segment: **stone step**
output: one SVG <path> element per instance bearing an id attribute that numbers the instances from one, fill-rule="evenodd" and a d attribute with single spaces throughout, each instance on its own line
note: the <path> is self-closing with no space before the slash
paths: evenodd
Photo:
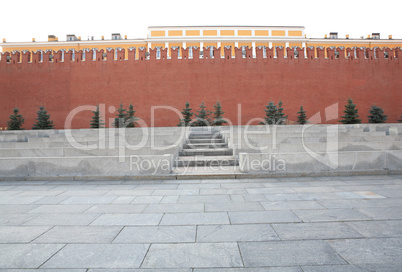
<path id="1" fill-rule="evenodd" d="M 187 144 L 200 144 L 205 143 L 203 144 L 218 143 L 225 143 L 225 139 L 188 139 L 186 143 Z"/>
<path id="2" fill-rule="evenodd" d="M 191 143 L 187 143 L 189 144 L 184 144 L 183 148 L 186 149 L 197 149 L 202 148 L 200 149 L 213 148 L 223 148 L 228 147 L 228 144 L 226 143 L 197 143 L 199 144 Z"/>
<path id="3" fill-rule="evenodd" d="M 187 176 L 185 177 L 188 178 L 188 176 L 193 176 L 195 178 L 202 178 L 206 176 L 210 177 L 213 176 L 217 178 L 227 177 L 228 178 L 235 178 L 235 176 L 230 176 L 233 175 L 239 175 L 243 173 L 240 171 L 238 166 L 232 166 L 220 167 L 217 169 L 214 167 L 205 166 L 203 167 L 176 167 L 172 169 L 172 174 L 183 176 Z"/>
<path id="4" fill-rule="evenodd" d="M 176 167 L 187 167 L 208 166 L 234 166 L 238 165 L 238 160 L 233 156 L 212 156 L 190 156 L 186 157 L 179 157 L 177 158 L 175 163 Z"/>
<path id="5" fill-rule="evenodd" d="M 233 150 L 228 148 L 216 148 L 214 149 L 183 149 L 183 150 L 179 152 L 179 156 L 229 156 L 233 155 Z"/>
<path id="6" fill-rule="evenodd" d="M 222 135 L 216 135 L 212 134 L 210 135 L 191 135 L 190 134 L 189 139 L 223 139 Z"/>

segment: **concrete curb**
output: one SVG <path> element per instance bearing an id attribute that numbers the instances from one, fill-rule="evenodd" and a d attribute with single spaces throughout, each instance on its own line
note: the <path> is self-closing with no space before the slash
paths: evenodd
<path id="1" fill-rule="evenodd" d="M 369 176 L 386 175 L 402 175 L 402 170 L 375 170 L 373 171 L 351 171 L 329 172 L 298 172 L 288 173 L 290 172 L 282 173 L 275 172 L 269 173 L 254 173 L 220 174 L 201 174 L 179 175 L 175 174 L 167 175 L 151 175 L 129 176 L 69 176 L 27 177 L 0 177 L 0 182 L 3 181 L 99 181 L 118 180 L 122 181 L 139 180 L 175 180 L 198 179 L 243 179 L 272 178 L 306 177 L 325 177 L 348 176 L 364 176 L 371 175 Z"/>

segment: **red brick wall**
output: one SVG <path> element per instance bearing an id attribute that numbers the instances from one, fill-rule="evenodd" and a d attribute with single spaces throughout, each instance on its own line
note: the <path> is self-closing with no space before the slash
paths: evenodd
<path id="1" fill-rule="evenodd" d="M 151 106 L 170 106 L 181 110 L 188 100 L 194 112 L 204 100 L 208 109 L 212 110 L 217 100 L 221 102 L 225 117 L 231 120 L 234 125 L 245 124 L 251 119 L 264 117 L 265 105 L 270 101 L 282 100 L 285 114 L 289 115 L 290 121 L 295 121 L 300 105 L 304 107 L 309 117 L 320 112 L 322 123 L 337 123 L 337 120 L 326 120 L 325 108 L 339 102 L 339 115 L 341 115 L 348 98 L 352 98 L 358 108 L 361 119 L 366 123 L 369 108 L 374 104 L 383 108 L 389 116 L 388 122 L 396 122 L 402 114 L 402 67 L 399 62 L 398 50 L 390 51 L 388 60 L 383 58 L 383 51 L 378 51 L 374 57 L 374 51 L 369 51 L 366 56 L 358 52 L 356 56 L 352 53 L 350 58 L 345 59 L 341 50 L 340 59 L 333 59 L 332 50 L 328 52 L 328 58 L 312 58 L 312 50 L 307 50 L 307 59 L 301 49 L 299 58 L 294 58 L 293 51 L 288 50 L 288 58 L 283 58 L 283 53 L 274 59 L 272 50 L 267 50 L 267 58 L 263 58 L 262 51 L 257 49 L 257 58 L 232 58 L 225 54 L 225 58 L 201 59 L 144 59 L 145 52 L 140 52 L 139 60 L 134 60 L 134 54 L 129 54 L 129 60 L 112 60 L 110 51 L 108 61 L 82 61 L 76 57 L 81 55 L 75 53 L 75 61 L 71 63 L 67 53 L 64 62 L 60 61 L 60 55 L 56 54 L 53 62 L 48 62 L 45 55 L 43 63 L 26 63 L 28 59 L 37 60 L 35 54 L 29 58 L 21 54 L 23 63 L 18 63 L 19 57 L 12 55 L 11 62 L 7 64 L 5 54 L 0 60 L 0 127 L 5 127 L 9 116 L 16 105 L 26 120 L 23 128 L 30 129 L 34 121 L 39 105 L 45 105 L 57 128 L 63 128 L 66 117 L 71 110 L 79 106 L 86 105 L 106 104 L 106 111 L 110 105 L 118 107 L 121 101 L 127 109 L 130 102 L 135 106 L 136 115 L 144 120 L 147 125 L 151 126 Z M 155 126 L 177 126 L 179 116 L 170 110 L 157 110 L 155 114 Z M 88 111 L 77 114 L 73 121 L 73 128 L 88 128 L 93 114 Z M 107 111 L 106 118 L 113 118 L 115 114 Z M 238 116 L 238 104 L 241 104 L 240 120 Z M 189 53 L 184 50 L 183 57 Z"/>

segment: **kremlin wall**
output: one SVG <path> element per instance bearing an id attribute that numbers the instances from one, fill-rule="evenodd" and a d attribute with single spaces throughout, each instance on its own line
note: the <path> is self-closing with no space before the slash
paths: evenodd
<path id="1" fill-rule="evenodd" d="M 24 129 L 30 129 L 34 123 L 39 106 L 45 106 L 57 129 L 65 128 L 65 120 L 70 112 L 80 106 L 104 104 L 106 109 L 102 114 L 108 128 L 112 126 L 108 118 L 114 118 L 116 113 L 111 106 L 117 108 L 121 102 L 126 109 L 131 102 L 136 110 L 136 116 L 142 119 L 144 126 L 177 126 L 180 117 L 172 108 L 182 111 L 187 100 L 195 113 L 202 101 L 213 112 L 216 101 L 220 101 L 225 117 L 234 125 L 259 124 L 257 118 L 263 118 L 265 106 L 272 100 L 276 105 L 280 99 L 290 123 L 296 121 L 300 105 L 306 110 L 308 118 L 314 115 L 321 117 L 312 122 L 337 124 L 348 98 L 352 98 L 358 109 L 362 122 L 366 124 L 369 109 L 374 104 L 382 108 L 388 116 L 388 122 L 397 122 L 402 114 L 402 80 L 401 49 L 377 48 L 306 48 L 258 47 L 254 49 L 225 47 L 212 49 L 193 48 L 190 56 L 188 49 L 182 49 L 178 58 L 177 49 L 170 49 L 169 56 L 166 48 L 160 50 L 142 48 L 135 50 L 94 50 L 84 51 L 2 52 L 0 62 L 0 127 L 5 128 L 14 107 L 18 107 L 25 120 Z M 72 128 L 89 128 L 93 112 L 86 110 L 75 115 L 72 121 Z M 326 114 L 326 108 L 338 103 L 338 117 Z M 152 111 L 155 106 L 163 107 Z"/>

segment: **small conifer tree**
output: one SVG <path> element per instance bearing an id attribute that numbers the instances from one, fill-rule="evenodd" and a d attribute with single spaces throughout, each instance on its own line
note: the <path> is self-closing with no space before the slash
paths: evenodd
<path id="1" fill-rule="evenodd" d="M 369 123 L 385 123 L 387 119 L 388 116 L 383 114 L 385 113 L 384 112 L 380 107 L 373 105 L 369 111 L 370 115 L 369 114 L 368 119 Z"/>
<path id="2" fill-rule="evenodd" d="M 344 110 L 345 115 L 341 116 L 342 120 L 338 121 L 341 122 L 344 124 L 357 124 L 361 123 L 361 119 L 358 119 L 359 115 L 358 114 L 358 108 L 357 110 L 355 103 L 354 105 L 352 99 L 349 98 L 347 103 L 345 106 L 345 112 Z"/>
<path id="3" fill-rule="evenodd" d="M 99 105 L 98 104 L 95 111 L 92 111 L 94 114 L 90 123 L 90 128 L 103 128 L 105 124 L 105 123 L 101 122 L 103 121 L 101 118 L 99 109 Z"/>
<path id="4" fill-rule="evenodd" d="M 307 123 L 307 119 L 306 112 L 303 108 L 303 105 L 302 107 L 301 105 L 299 113 L 298 111 L 297 114 L 298 112 L 298 117 L 296 118 L 298 118 L 297 122 L 298 124 L 302 124 L 302 125 Z"/>
<path id="5" fill-rule="evenodd" d="M 129 105 L 129 110 L 127 112 L 125 121 L 126 125 L 126 127 L 131 128 L 136 127 L 137 123 L 137 119 L 138 120 L 140 119 L 136 117 L 135 114 L 136 111 L 134 109 L 132 104 Z"/>
<path id="6" fill-rule="evenodd" d="M 195 115 L 195 121 L 191 124 L 194 126 L 210 126 L 211 124 L 211 120 L 209 116 L 210 116 L 211 112 L 206 110 L 206 105 L 205 107 L 204 102 L 202 102 L 202 103 L 200 106 L 200 110 L 197 110 L 197 112 Z"/>
<path id="7" fill-rule="evenodd" d="M 258 123 L 264 125 L 269 125 L 276 124 L 277 108 L 275 104 L 271 101 L 266 105 L 265 114 L 266 115 L 264 118 L 265 121 L 263 122 Z"/>
<path id="8" fill-rule="evenodd" d="M 189 126 L 189 125 L 192 120 L 193 113 L 191 112 L 192 110 L 192 108 L 190 108 L 190 105 L 188 101 L 187 101 L 185 105 L 185 108 L 183 108 L 182 112 L 181 112 L 183 116 L 183 119 L 180 119 L 179 124 L 176 126 Z"/>
<path id="9" fill-rule="evenodd" d="M 281 125 L 286 124 L 286 120 L 288 116 L 283 113 L 282 101 L 280 100 L 278 104 L 278 106 L 275 118 L 275 124 Z"/>
<path id="10" fill-rule="evenodd" d="M 36 124 L 35 122 L 32 128 L 33 129 L 53 129 L 54 127 L 53 121 L 51 120 L 50 119 L 50 114 L 48 114 L 46 109 L 42 106 L 38 109 L 40 110 L 37 113 Z"/>
<path id="11" fill-rule="evenodd" d="M 224 124 L 228 123 L 223 117 L 224 112 L 222 111 L 220 102 L 218 100 L 217 102 L 214 106 L 215 110 L 214 115 L 214 120 L 212 121 L 212 125 L 215 126 L 222 126 Z"/>
<path id="12" fill-rule="evenodd" d="M 126 109 L 124 109 L 122 104 L 122 102 L 117 110 L 117 112 L 116 117 L 113 123 L 115 128 L 119 128 L 124 127 L 125 123 L 124 123 L 126 119 L 127 116 Z"/>
<path id="13" fill-rule="evenodd" d="M 7 130 L 22 130 L 22 124 L 23 124 L 25 120 L 22 116 L 23 115 L 19 114 L 19 110 L 18 108 L 14 108 L 13 113 L 9 118 L 10 119 L 7 124 L 8 126 Z"/>

